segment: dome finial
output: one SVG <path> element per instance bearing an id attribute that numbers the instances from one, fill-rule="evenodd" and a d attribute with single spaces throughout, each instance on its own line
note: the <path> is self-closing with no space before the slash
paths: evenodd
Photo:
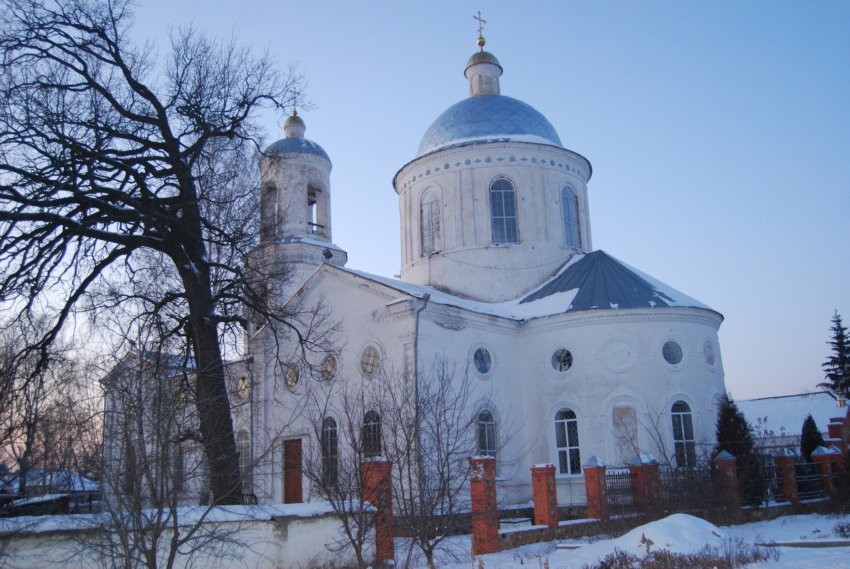
<path id="1" fill-rule="evenodd" d="M 297 108 L 298 98 L 301 93 L 297 89 L 293 88 L 291 92 L 291 104 L 292 110 L 290 115 L 285 122 L 284 127 L 285 138 L 303 138 L 306 128 L 304 121 L 298 116 Z"/>
<path id="2" fill-rule="evenodd" d="M 291 92 L 291 105 L 292 109 L 291 116 L 297 116 L 298 114 L 297 110 L 298 98 L 301 93 L 296 89 L 298 88 L 293 88 Z"/>
<path id="3" fill-rule="evenodd" d="M 479 22 L 478 33 L 478 37 L 476 43 L 479 47 L 482 52 L 486 42 L 485 38 L 483 36 L 483 31 L 484 25 L 487 21 L 482 18 L 480 10 L 472 17 Z"/>

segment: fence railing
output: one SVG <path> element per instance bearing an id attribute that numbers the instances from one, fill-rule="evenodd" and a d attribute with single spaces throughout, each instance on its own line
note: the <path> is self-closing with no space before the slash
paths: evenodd
<path id="1" fill-rule="evenodd" d="M 634 482 L 635 476 L 627 469 L 613 469 L 606 472 L 606 490 L 609 507 L 613 509 L 618 510 L 630 507 L 635 504 L 635 493 Z"/>
<path id="2" fill-rule="evenodd" d="M 821 465 L 816 463 L 796 463 L 795 470 L 799 499 L 802 500 L 810 500 L 824 498 L 826 495 L 823 476 L 821 469 Z"/>

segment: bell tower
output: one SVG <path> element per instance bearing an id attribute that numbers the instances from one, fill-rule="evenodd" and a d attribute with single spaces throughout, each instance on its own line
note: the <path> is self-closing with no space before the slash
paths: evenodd
<path id="1" fill-rule="evenodd" d="M 255 287 L 273 307 L 282 304 L 323 262 L 343 267 L 347 261 L 347 253 L 332 242 L 330 171 L 333 167 L 329 157 L 320 145 L 304 137 L 306 125 L 294 109 L 284 124 L 285 137 L 273 143 L 263 152 L 259 161 L 260 177 L 260 234 L 259 245 L 248 257 L 248 270 Z"/>

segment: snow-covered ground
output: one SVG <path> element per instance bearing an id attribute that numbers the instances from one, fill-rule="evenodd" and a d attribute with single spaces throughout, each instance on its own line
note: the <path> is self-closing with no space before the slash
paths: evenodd
<path id="1" fill-rule="evenodd" d="M 836 534 L 834 528 L 839 523 L 850 523 L 850 516 L 832 516 L 814 515 L 786 516 L 773 520 L 733 526 L 718 527 L 704 520 L 684 514 L 677 514 L 638 527 L 618 538 L 607 539 L 585 538 L 536 544 L 480 557 L 485 569 L 503 569 L 521 567 L 541 568 L 546 560 L 550 569 L 580 569 L 586 564 L 592 565 L 616 549 L 640 556 L 645 555 L 648 541 L 651 550 L 664 549 L 679 553 L 698 552 L 707 545 L 723 550 L 736 542 L 751 546 L 758 544 L 786 544 L 766 550 L 778 552 L 778 559 L 758 562 L 745 566 L 752 569 L 792 568 L 797 569 L 850 569 L 850 541 Z M 438 557 L 440 567 L 448 569 L 478 569 L 479 563 L 470 559 L 470 536 L 459 536 L 450 540 Z M 404 567 L 409 544 L 408 540 L 398 539 L 396 543 L 398 565 Z M 424 561 L 414 555 L 408 567 L 426 567 Z M 821 547 L 837 543 L 843 544 L 837 547 Z M 575 548 L 569 549 L 559 548 L 558 544 Z"/>

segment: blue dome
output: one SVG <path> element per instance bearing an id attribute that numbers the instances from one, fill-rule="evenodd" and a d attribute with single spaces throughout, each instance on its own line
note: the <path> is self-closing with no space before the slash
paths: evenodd
<path id="1" fill-rule="evenodd" d="M 304 138 L 294 137 L 286 137 L 271 144 L 265 151 L 267 155 L 300 153 L 305 154 L 312 154 L 324 158 L 330 162 L 330 158 L 323 148 L 313 141 Z"/>
<path id="2" fill-rule="evenodd" d="M 425 133 L 419 147 L 418 156 L 459 144 L 501 139 L 513 141 L 534 142 L 561 146 L 560 138 L 551 123 L 540 113 L 526 103 L 510 97 L 499 95 L 482 95 L 465 99 L 450 107 L 438 117 Z"/>

